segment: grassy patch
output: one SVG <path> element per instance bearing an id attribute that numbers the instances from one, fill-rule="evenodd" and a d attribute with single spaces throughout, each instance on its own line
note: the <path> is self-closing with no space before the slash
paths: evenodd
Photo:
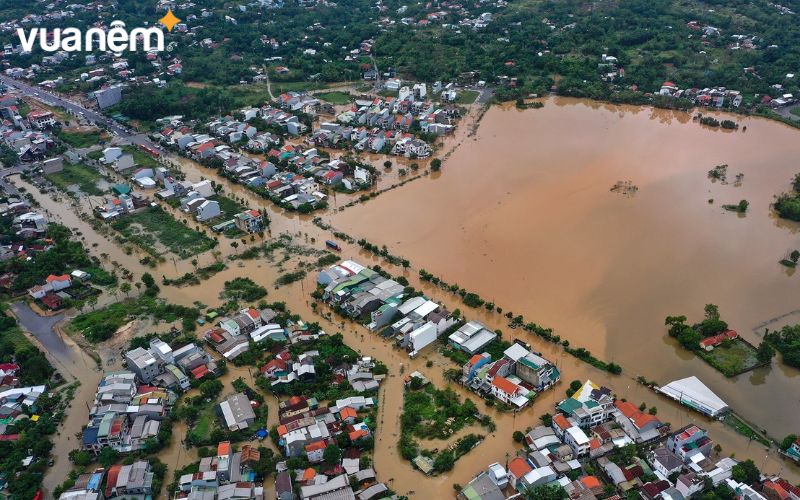
<path id="1" fill-rule="evenodd" d="M 158 168 L 159 164 L 153 157 L 136 147 L 132 146 L 124 146 L 122 149 L 124 152 L 132 154 L 135 163 L 139 166 L 145 168 L 151 168 L 153 169 Z"/>
<path id="2" fill-rule="evenodd" d="M 96 170 L 84 164 L 70 165 L 66 164 L 61 172 L 50 174 L 47 176 L 56 186 L 67 192 L 71 186 L 77 185 L 80 191 L 86 194 L 94 196 L 102 195 L 104 191 L 97 187 L 97 183 L 103 178 Z"/>
<path id="3" fill-rule="evenodd" d="M 130 299 L 111 304 L 104 308 L 80 314 L 67 324 L 66 329 L 70 334 L 83 334 L 90 342 L 100 342 L 108 339 L 121 327 L 136 317 L 149 317 L 169 323 L 182 319 L 182 328 L 186 331 L 192 331 L 195 327 L 195 322 L 200 315 L 199 310 L 192 308 L 170 304 L 145 294 L 136 299 Z"/>
<path id="4" fill-rule="evenodd" d="M 246 207 L 237 202 L 232 199 L 222 195 L 216 195 L 208 198 L 209 200 L 213 200 L 219 202 L 220 210 L 225 218 L 229 218 L 240 212 L 244 211 Z"/>
<path id="5" fill-rule="evenodd" d="M 756 356 L 756 350 L 752 347 L 740 339 L 726 342 L 710 351 L 698 351 L 698 355 L 726 376 L 731 377 L 757 366 L 759 363 Z"/>
<path id="6" fill-rule="evenodd" d="M 273 93 L 279 92 L 300 91 L 320 90 L 326 88 L 325 84 L 318 82 L 309 82 L 305 81 L 293 82 L 271 81 L 271 86 Z"/>
<path id="7" fill-rule="evenodd" d="M 790 109 L 790 113 L 796 116 L 799 116 L 800 118 L 800 106 L 798 106 Z"/>
<path id="8" fill-rule="evenodd" d="M 737 432 L 742 435 L 758 442 L 766 446 L 770 446 L 770 441 L 758 433 L 747 424 L 730 412 L 724 418 L 723 422 L 732 428 Z"/>
<path id="9" fill-rule="evenodd" d="M 88 131 L 71 131 L 59 130 L 56 135 L 63 141 L 75 148 L 83 148 L 92 146 L 99 143 L 107 138 L 105 134 L 98 130 Z"/>
<path id="10" fill-rule="evenodd" d="M 336 91 L 332 91 L 330 92 L 315 93 L 314 96 L 320 99 L 335 105 L 342 105 L 347 104 L 352 101 L 352 96 L 348 93 Z"/>
<path id="11" fill-rule="evenodd" d="M 480 94 L 480 92 L 471 90 L 464 90 L 459 92 L 457 97 L 455 103 L 465 105 L 474 103 Z"/>
<path id="12" fill-rule="evenodd" d="M 263 287 L 257 284 L 249 278 L 243 277 L 238 277 L 224 283 L 224 289 L 220 296 L 223 299 L 241 299 L 248 302 L 252 302 L 266 296 L 267 290 Z"/>
<path id="13" fill-rule="evenodd" d="M 218 426 L 215 408 L 215 403 L 212 402 L 205 406 L 199 413 L 197 420 L 189 432 L 187 437 L 190 442 L 209 442 L 212 429 Z"/>
<path id="14" fill-rule="evenodd" d="M 417 439 L 428 440 L 447 440 L 460 430 L 470 425 L 477 424 L 486 426 L 492 432 L 495 424 L 487 417 L 483 420 L 477 419 L 477 408 L 471 400 L 467 399 L 462 402 L 457 394 L 450 387 L 441 390 L 429 385 L 420 388 L 412 383 L 412 389 L 405 392 L 401 420 L 401 434 L 398 446 L 400 453 L 405 459 L 412 460 L 419 455 L 432 459 L 433 473 L 443 472 L 451 469 L 456 460 L 471 450 L 482 440 L 482 436 L 475 434 L 469 434 L 460 438 L 443 450 L 437 448 L 433 450 L 421 449 Z"/>
<path id="15" fill-rule="evenodd" d="M 216 246 L 216 241 L 204 234 L 188 227 L 176 219 L 159 207 L 151 207 L 142 212 L 126 216 L 113 223 L 112 227 L 133 243 L 152 255 L 157 257 L 162 254 L 155 245 L 156 242 L 183 259 L 206 251 Z"/>
<path id="16" fill-rule="evenodd" d="M 30 347 L 34 347 L 30 341 L 25 335 L 19 327 L 14 327 L 2 331 L 1 338 L 8 341 L 12 343 L 17 351 L 24 348 Z"/>

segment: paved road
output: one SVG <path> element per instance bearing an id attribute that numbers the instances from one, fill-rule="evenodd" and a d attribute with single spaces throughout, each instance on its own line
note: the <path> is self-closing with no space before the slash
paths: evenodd
<path id="1" fill-rule="evenodd" d="M 69 346 L 65 342 L 54 330 L 54 326 L 59 322 L 64 319 L 64 314 L 43 317 L 34 312 L 25 302 L 16 302 L 11 304 L 11 308 L 24 328 L 40 341 L 43 346 L 49 353 L 55 357 L 66 357 L 70 356 L 72 352 Z"/>
<path id="2" fill-rule="evenodd" d="M 163 152 L 159 146 L 151 141 L 146 135 L 136 133 L 101 113 L 87 108 L 79 103 L 68 98 L 62 97 L 46 90 L 32 86 L 4 75 L 0 75 L 0 81 L 10 87 L 17 89 L 23 96 L 30 97 L 50 106 L 62 107 L 73 115 L 82 117 L 97 124 L 102 125 L 115 135 L 136 145 L 145 145 L 156 150 Z"/>

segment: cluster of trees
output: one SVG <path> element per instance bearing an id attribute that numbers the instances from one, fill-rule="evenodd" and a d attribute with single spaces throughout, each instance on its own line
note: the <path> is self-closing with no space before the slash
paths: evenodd
<path id="1" fill-rule="evenodd" d="M 781 353 L 783 361 L 787 364 L 800 369 L 800 325 L 788 325 L 777 331 L 771 332 L 767 331 L 764 338 L 766 342 L 770 344 Z"/>
<path id="2" fill-rule="evenodd" d="M 111 285 L 116 283 L 116 277 L 106 272 L 101 268 L 97 259 L 89 256 L 86 250 L 80 242 L 70 240 L 71 232 L 67 227 L 52 222 L 48 227 L 46 236 L 54 241 L 53 247 L 47 251 L 29 254 L 30 259 L 10 259 L 0 263 L 0 273 L 10 272 L 16 275 L 11 286 L 13 291 L 22 291 L 36 285 L 42 284 L 45 278 L 51 274 L 63 274 L 74 269 L 82 269 L 92 273 L 94 283 L 101 285 Z M 16 240 L 10 217 L 2 217 L 0 221 L 0 240 L 7 244 Z"/>
<path id="3" fill-rule="evenodd" d="M 28 342 L 15 342 L 12 338 L 24 338 L 14 318 L 0 312 L 0 363 L 7 363 L 14 362 L 20 366 L 20 383 L 24 386 L 28 386 L 46 384 L 55 372 L 43 352 L 39 351 L 34 345 Z"/>
<path id="4" fill-rule="evenodd" d="M 665 325 L 669 327 L 669 335 L 676 339 L 684 348 L 694 351 L 699 348 L 699 342 L 704 338 L 719 334 L 728 328 L 728 324 L 720 318 L 718 306 L 711 304 L 707 304 L 704 309 L 705 313 L 704 320 L 697 324 L 692 326 L 686 324 L 687 316 L 668 316 L 665 320 Z"/>
<path id="5" fill-rule="evenodd" d="M 196 321 L 201 315 L 199 309 L 174 304 L 170 304 L 147 293 L 134 300 L 128 300 L 111 304 L 104 308 L 80 314 L 71 321 L 68 327 L 73 331 L 83 333 L 90 342 L 101 342 L 110 338 L 115 332 L 132 318 L 137 317 L 150 317 L 167 322 L 182 321 L 182 327 L 184 331 L 194 331 L 196 327 Z M 156 289 L 154 283 L 148 287 L 148 291 Z"/>
<path id="6" fill-rule="evenodd" d="M 793 192 L 789 193 L 784 193 L 779 196 L 774 205 L 775 209 L 780 217 L 795 221 L 800 221 L 800 173 L 797 173 L 793 179 L 792 184 Z"/>
<path id="7" fill-rule="evenodd" d="M 264 287 L 257 284 L 251 279 L 246 277 L 237 277 L 232 280 L 224 282 L 223 290 L 220 294 L 220 298 L 228 300 L 243 300 L 247 302 L 253 302 L 267 296 L 267 291 Z"/>
<path id="8" fill-rule="evenodd" d="M 422 387 L 418 381 L 404 394 L 403 412 L 401 419 L 401 433 L 398 448 L 402 457 L 411 460 L 421 453 L 433 457 L 435 471 L 445 471 L 451 469 L 456 459 L 471 450 L 482 437 L 475 435 L 466 436 L 459 441 L 455 452 L 447 450 L 434 454 L 425 450 L 421 450 L 415 438 L 428 439 L 445 439 L 476 419 L 477 408 L 471 400 L 467 399 L 461 402 L 459 396 L 451 388 L 437 389 L 430 385 Z M 447 424 L 448 419 L 452 419 L 451 424 Z"/>

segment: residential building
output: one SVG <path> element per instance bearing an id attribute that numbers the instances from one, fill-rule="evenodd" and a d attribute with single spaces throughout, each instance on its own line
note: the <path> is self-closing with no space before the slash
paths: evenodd
<path id="1" fill-rule="evenodd" d="M 248 428 L 255 420 L 256 415 L 246 395 L 242 393 L 238 393 L 228 397 L 223 401 L 219 405 L 225 424 L 229 430 L 235 431 Z"/>
<path id="2" fill-rule="evenodd" d="M 247 233 L 256 233 L 262 231 L 265 227 L 263 214 L 257 210 L 248 210 L 240 213 L 234 216 L 234 222 L 236 227 L 240 230 Z"/>
<path id="3" fill-rule="evenodd" d="M 685 463 L 689 461 L 695 454 L 700 454 L 709 457 L 714 442 L 710 439 L 705 430 L 693 424 L 690 424 L 680 429 L 668 437 L 666 445 L 667 449 L 679 457 Z"/>
<path id="4" fill-rule="evenodd" d="M 497 338 L 497 334 L 478 321 L 470 321 L 461 327 L 454 333 L 449 336 L 450 345 L 469 354 L 474 354 L 481 351 L 484 347 Z"/>

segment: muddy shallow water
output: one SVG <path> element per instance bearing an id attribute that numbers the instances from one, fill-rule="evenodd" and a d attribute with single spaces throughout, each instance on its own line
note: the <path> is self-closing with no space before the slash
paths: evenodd
<path id="1" fill-rule="evenodd" d="M 629 376 L 640 374 L 663 383 L 695 373 L 738 411 L 779 438 L 799 428 L 800 372 L 775 361 L 772 368 L 727 379 L 702 361 L 681 350 L 665 335 L 664 318 L 671 314 L 686 314 L 691 321 L 701 319 L 704 303 L 717 303 L 725 320 L 751 342 L 758 342 L 764 330 L 754 331 L 755 326 L 800 308 L 799 282 L 776 263 L 789 249 L 800 248 L 797 225 L 776 219 L 769 206 L 775 194 L 789 189 L 792 176 L 800 170 L 795 160 L 800 152 L 800 131 L 766 119 L 733 117 L 748 130 L 733 132 L 710 129 L 692 121 L 691 114 L 552 98 L 542 109 L 525 111 L 494 107 L 486 114 L 474 139 L 466 141 L 445 164 L 440 180 L 416 183 L 330 217 L 334 227 L 389 247 L 393 253 L 410 259 L 414 268 L 425 268 L 531 320 L 555 328 L 556 333 L 604 358 L 621 364 Z M 728 164 L 728 183 L 712 182 L 706 173 L 717 164 Z M 738 216 L 721 208 L 724 203 L 738 203 L 743 198 L 751 203 L 746 215 Z M 639 189 L 630 197 L 610 190 L 619 181 L 629 181 Z M 740 186 L 733 183 L 736 173 L 745 174 Z"/>

